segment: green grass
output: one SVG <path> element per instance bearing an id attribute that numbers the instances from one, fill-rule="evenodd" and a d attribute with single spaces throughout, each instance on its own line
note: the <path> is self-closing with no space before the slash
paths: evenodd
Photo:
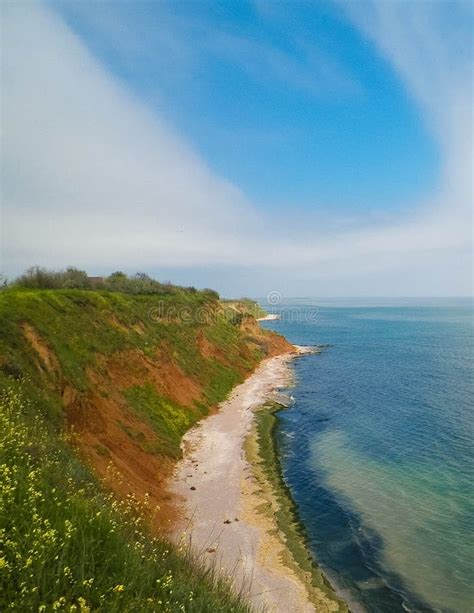
<path id="1" fill-rule="evenodd" d="M 151 348 L 169 339 L 180 347 L 186 342 L 186 337 L 197 324 L 183 324 L 180 320 L 169 323 L 166 319 L 167 314 L 175 313 L 184 317 L 188 314 L 191 320 L 199 309 L 214 306 L 203 294 L 186 294 L 155 296 L 134 296 L 118 293 L 81 290 L 26 290 L 10 289 L 0 293 L 0 319 L 2 326 L 0 337 L 0 350 L 10 363 L 27 372 L 31 372 L 33 364 L 23 361 L 27 351 L 26 342 L 19 334 L 18 324 L 23 321 L 31 322 L 42 337 L 46 339 L 59 360 L 64 375 L 77 389 L 84 390 L 88 387 L 85 371 L 86 366 L 94 364 L 96 354 L 108 355 L 136 347 L 146 352 Z M 143 332 L 135 331 L 134 326 L 142 326 Z M 179 358 L 187 358 L 181 350 Z"/>
<path id="2" fill-rule="evenodd" d="M 132 498 L 119 502 L 106 495 L 77 460 L 62 437 L 53 437 L 33 405 L 24 398 L 19 383 L 12 383 L 0 396 L 0 611 L 27 611 L 163 611 L 178 612 L 229 611 L 242 612 L 249 611 L 247 605 L 232 595 L 228 584 L 183 551 L 176 550 L 166 542 L 149 536 L 137 501 Z"/>
<path id="3" fill-rule="evenodd" d="M 160 445 L 153 450 L 175 458 L 180 458 L 180 444 L 182 436 L 200 416 L 197 411 L 191 411 L 174 403 L 159 395 L 149 383 L 141 386 L 137 385 L 127 389 L 124 394 L 130 405 L 143 420 L 149 423 L 160 439 Z"/>

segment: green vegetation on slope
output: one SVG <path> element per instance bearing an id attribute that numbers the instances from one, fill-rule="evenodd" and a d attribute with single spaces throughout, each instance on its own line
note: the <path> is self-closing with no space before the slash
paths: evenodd
<path id="1" fill-rule="evenodd" d="M 153 450 L 176 458 L 180 457 L 180 445 L 183 434 L 188 430 L 195 420 L 195 416 L 184 408 L 164 398 L 156 392 L 150 384 L 140 385 L 129 387 L 124 393 L 129 403 L 142 418 L 147 421 L 158 434 L 163 442 L 161 446 Z"/>
<path id="2" fill-rule="evenodd" d="M 150 537 L 139 511 L 140 504 L 132 497 L 120 502 L 105 494 L 74 456 L 63 437 L 54 436 L 46 427 L 44 419 L 36 413 L 35 406 L 23 397 L 18 382 L 12 381 L 0 393 L 0 610 L 48 612 L 52 611 L 85 612 L 100 610 L 109 612 L 146 611 L 192 612 L 213 611 L 249 611 L 248 607 L 230 594 L 229 585 L 183 552 L 177 551 L 163 540 Z"/>
<path id="3" fill-rule="evenodd" d="M 91 370 L 105 376 L 103 361 L 115 355 L 137 350 L 144 358 L 156 359 L 156 352 L 161 349 L 188 376 L 194 379 L 202 388 L 202 400 L 195 403 L 194 422 L 202 416 L 203 410 L 223 399 L 237 382 L 258 363 L 263 354 L 258 344 L 254 343 L 246 350 L 237 322 L 227 316 L 216 299 L 203 292 L 185 292 L 157 296 L 135 295 L 104 291 L 8 289 L 0 293 L 0 382 L 8 376 L 27 377 L 29 392 L 51 417 L 60 418 L 62 414 L 61 389 L 65 383 L 84 394 L 92 387 L 87 374 Z M 22 327 L 25 323 L 32 326 L 51 352 L 51 369 L 44 368 L 26 336 Z M 199 346 L 200 338 L 211 344 L 213 349 L 221 352 L 221 359 L 203 354 Z M 141 396 L 136 394 L 130 405 L 136 409 Z M 144 401 L 143 411 L 148 409 L 149 404 L 142 393 Z"/>
<path id="4" fill-rule="evenodd" d="M 180 455 L 181 436 L 255 367 L 277 336 L 256 328 L 244 310 L 226 309 L 214 293 L 174 288 L 168 292 L 137 294 L 133 292 L 83 289 L 31 289 L 12 286 L 0 292 L 0 610 L 27 611 L 245 611 L 249 608 L 232 595 L 228 585 L 184 552 L 149 534 L 146 526 L 157 500 L 158 478 L 163 456 L 174 460 Z M 116 495 L 109 494 L 79 459 L 65 433 L 72 414 L 76 431 L 73 440 Z M 115 469 L 121 463 L 127 464 L 127 480 L 125 488 L 115 487 L 122 477 Z M 118 501 L 126 491 L 139 494 Z M 142 503 L 144 515 L 136 514 Z"/>

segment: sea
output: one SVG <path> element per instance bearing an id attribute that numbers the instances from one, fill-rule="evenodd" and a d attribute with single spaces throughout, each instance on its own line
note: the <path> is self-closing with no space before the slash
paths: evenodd
<path id="1" fill-rule="evenodd" d="M 293 361 L 294 385 L 287 392 L 293 398 L 289 407 L 279 412 L 276 439 L 284 479 L 290 490 L 312 555 L 353 612 L 389 613 L 402 611 L 421 612 L 468 613 L 474 611 L 474 522 L 473 367 L 474 347 L 473 302 L 469 299 L 296 299 L 270 304 L 259 301 L 267 310 L 280 315 L 281 320 L 262 322 L 263 326 L 285 335 L 292 343 L 320 347 L 320 353 L 301 356 Z"/>

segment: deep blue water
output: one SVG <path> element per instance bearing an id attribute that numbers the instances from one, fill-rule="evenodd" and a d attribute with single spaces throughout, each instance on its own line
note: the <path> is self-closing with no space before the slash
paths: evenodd
<path id="1" fill-rule="evenodd" d="M 473 311 L 471 301 L 426 301 L 418 306 L 409 300 L 393 304 L 374 301 L 347 301 L 342 305 L 334 301 L 296 301 L 271 309 L 282 314 L 280 321 L 263 324 L 283 334 L 293 343 L 307 345 L 330 345 L 319 355 L 308 355 L 295 360 L 294 405 L 279 413 L 277 439 L 285 479 L 291 490 L 314 557 L 354 609 L 385 613 L 400 611 L 436 611 L 466 613 L 473 610 L 474 561 L 473 418 Z"/>

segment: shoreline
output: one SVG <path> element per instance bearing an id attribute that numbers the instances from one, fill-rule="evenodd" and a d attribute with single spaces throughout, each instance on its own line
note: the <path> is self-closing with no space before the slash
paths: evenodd
<path id="1" fill-rule="evenodd" d="M 186 544 L 207 564 L 219 569 L 230 579 L 234 586 L 256 610 L 295 612 L 326 611 L 348 611 L 313 561 L 308 564 L 309 553 L 303 534 L 294 516 L 284 515 L 294 506 L 280 472 L 280 487 L 264 468 L 265 458 L 260 449 L 262 432 L 257 433 L 260 412 L 270 403 L 275 407 L 279 390 L 290 385 L 292 381 L 290 362 L 308 349 L 298 347 L 295 352 L 265 359 L 248 379 L 235 388 L 227 400 L 220 404 L 219 411 L 205 419 L 187 433 L 183 439 L 183 457 L 178 463 L 168 487 L 169 493 L 176 499 L 181 513 L 172 529 L 172 538 L 182 546 Z M 283 523 L 276 519 L 287 516 L 287 528 L 292 526 L 291 545 L 287 531 L 282 529 Z M 274 472 L 279 473 L 279 464 L 273 463 Z"/>
<path id="2" fill-rule="evenodd" d="M 269 313 L 271 314 L 268 314 L 263 317 L 258 318 L 255 320 L 259 322 L 262 321 L 273 321 L 281 319 L 279 314 Z"/>
<path id="3" fill-rule="evenodd" d="M 288 566 L 292 567 L 306 586 L 311 601 L 318 612 L 328 610 L 347 613 L 350 609 L 348 605 L 322 569 L 317 563 L 312 555 L 305 526 L 299 519 L 296 506 L 290 490 L 283 477 L 283 469 L 277 448 L 276 431 L 278 424 L 278 413 L 289 408 L 278 401 L 270 400 L 256 411 L 255 418 L 251 433 L 246 442 L 247 453 L 262 490 L 259 495 L 266 498 L 268 505 L 266 509 L 262 509 L 262 513 L 270 514 L 286 550 L 282 552 Z"/>

